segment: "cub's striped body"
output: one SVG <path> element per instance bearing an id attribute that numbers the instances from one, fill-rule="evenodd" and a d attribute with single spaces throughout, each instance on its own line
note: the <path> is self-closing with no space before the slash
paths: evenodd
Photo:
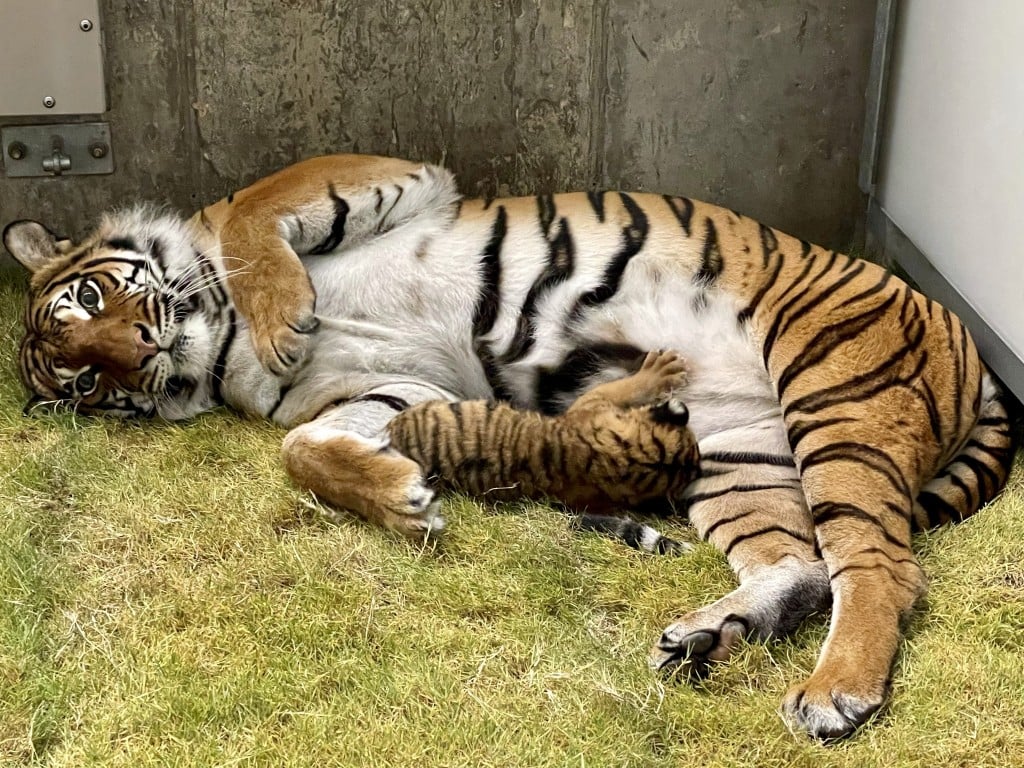
<path id="1" fill-rule="evenodd" d="M 683 546 L 620 514 L 623 509 L 642 507 L 664 509 L 682 501 L 683 490 L 699 473 L 697 439 L 686 427 L 689 411 L 670 392 L 683 383 L 683 363 L 675 354 L 650 352 L 635 375 L 602 384 L 580 396 L 563 415 L 554 416 L 516 409 L 505 403 L 481 400 L 455 402 L 431 401 L 406 408 L 387 424 L 392 447 L 417 462 L 428 478 L 436 477 L 447 485 L 494 500 L 549 499 L 562 502 L 580 513 L 580 527 L 605 531 L 638 548 L 655 552 L 678 551 Z"/>
<path id="2" fill-rule="evenodd" d="M 286 469 L 297 482 L 329 501 L 413 537 L 443 525 L 418 463 L 385 446 L 386 425 L 396 412 L 421 401 L 501 398 L 548 413 L 563 411 L 583 390 L 630 373 L 629 362 L 651 349 L 675 349 L 687 362 L 688 380 L 681 390 L 701 452 L 702 475 L 683 494 L 695 530 L 722 550 L 740 579 L 736 591 L 670 625 L 651 652 L 658 669 L 725 659 L 742 636 L 782 636 L 812 612 L 832 606 L 831 628 L 815 672 L 786 696 L 783 709 L 792 724 L 823 739 L 848 734 L 883 703 L 900 636 L 899 623 L 926 585 L 909 545 L 911 526 L 967 517 L 1000 491 L 1013 449 L 1002 399 L 961 320 L 877 266 L 808 244 L 722 208 L 678 197 L 612 192 L 462 202 L 447 171 L 380 157 L 336 156 L 299 163 L 209 206 L 189 222 L 141 211 L 111 216 L 80 245 L 58 240 L 35 222 L 16 223 L 4 233 L 7 249 L 33 272 L 21 361 L 23 379 L 43 399 L 74 401 L 79 409 L 183 418 L 222 402 L 291 427 L 282 449 Z"/>

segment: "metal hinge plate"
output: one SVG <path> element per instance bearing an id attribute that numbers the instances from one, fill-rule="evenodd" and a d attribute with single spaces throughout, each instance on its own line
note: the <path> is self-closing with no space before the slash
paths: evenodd
<path id="1" fill-rule="evenodd" d="M 87 123 L 11 126 L 0 128 L 0 145 L 7 177 L 26 177 L 111 174 L 114 168 L 109 124 L 104 122 Z"/>

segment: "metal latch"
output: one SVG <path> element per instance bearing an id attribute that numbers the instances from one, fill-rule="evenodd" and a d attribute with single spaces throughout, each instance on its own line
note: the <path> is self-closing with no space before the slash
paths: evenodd
<path id="1" fill-rule="evenodd" d="M 0 145 L 3 149 L 2 158 L 7 177 L 19 177 L 109 174 L 113 172 L 113 159 L 111 147 L 109 124 L 102 122 L 88 123 L 58 124 L 27 126 L 10 126 L 0 129 Z"/>

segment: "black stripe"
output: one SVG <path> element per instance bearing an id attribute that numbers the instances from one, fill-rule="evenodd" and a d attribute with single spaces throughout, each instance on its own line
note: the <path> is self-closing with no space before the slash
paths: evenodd
<path id="1" fill-rule="evenodd" d="M 720 518 L 707 528 L 702 535 L 703 540 L 708 541 L 715 530 L 722 526 L 744 519 L 759 511 L 758 509 L 747 509 L 739 513 L 726 518 Z"/>
<path id="2" fill-rule="evenodd" d="M 993 417 L 985 417 L 978 420 L 975 424 L 982 426 L 1004 426 L 1008 424 L 1008 418 L 1001 416 L 995 416 Z"/>
<path id="3" fill-rule="evenodd" d="M 685 496 L 683 500 L 687 506 L 713 499 L 726 495 L 734 493 L 747 493 L 768 490 L 800 490 L 800 484 L 790 483 L 788 484 L 739 485 L 726 487 L 720 490 L 712 491 Z"/>
<path id="4" fill-rule="evenodd" d="M 891 534 L 881 520 L 857 505 L 837 502 L 823 502 L 812 507 L 811 512 L 816 527 L 832 521 L 844 519 L 855 519 L 869 522 L 879 530 L 887 541 L 902 549 L 909 549 L 909 543 L 901 541 Z"/>
<path id="5" fill-rule="evenodd" d="M 276 402 L 266 415 L 267 419 L 272 420 L 275 414 L 283 402 L 288 393 L 293 385 L 289 384 L 280 387 Z"/>
<path id="6" fill-rule="evenodd" d="M 801 469 L 804 474 L 811 467 L 834 461 L 844 461 L 856 463 L 869 467 L 885 477 L 902 497 L 911 498 L 910 487 L 900 469 L 893 459 L 881 449 L 855 442 L 837 442 L 822 447 L 807 454 L 801 461 Z"/>
<path id="7" fill-rule="evenodd" d="M 402 398 L 384 393 L 368 393 L 351 399 L 348 403 L 369 402 L 379 403 L 399 412 L 403 411 L 409 407 L 409 402 Z"/>
<path id="8" fill-rule="evenodd" d="M 902 586 L 910 592 L 917 592 L 919 588 L 918 585 L 896 574 L 890 565 L 883 563 L 877 563 L 873 564 L 847 564 L 828 576 L 831 583 L 841 575 L 849 571 L 860 570 L 867 570 L 871 571 L 884 570 L 888 573 L 891 579 Z"/>
<path id="9" fill-rule="evenodd" d="M 771 274 L 765 277 L 760 288 L 751 301 L 737 316 L 738 322 L 743 323 L 747 321 L 754 313 L 767 292 L 774 286 L 782 268 L 784 259 L 783 254 L 779 254 L 774 269 Z M 766 253 L 765 258 L 765 266 L 767 266 L 768 257 Z"/>
<path id="10" fill-rule="evenodd" d="M 691 222 L 694 209 L 694 204 L 690 199 L 683 197 L 675 197 L 664 194 L 663 198 L 674 214 L 687 237 L 691 237 Z"/>
<path id="11" fill-rule="evenodd" d="M 500 376 L 500 370 L 494 355 L 482 340 L 475 340 L 474 345 L 474 350 L 483 370 L 486 379 L 492 391 L 494 399 L 504 401 L 512 401 L 512 394 Z"/>
<path id="12" fill-rule="evenodd" d="M 499 306 L 499 292 L 501 273 L 500 255 L 502 244 L 507 233 L 507 214 L 504 206 L 498 206 L 490 237 L 481 257 L 482 277 L 482 288 L 474 311 L 473 326 L 473 334 L 475 338 L 484 335 L 492 329 L 497 317 Z"/>
<path id="13" fill-rule="evenodd" d="M 709 461 L 723 463 L 746 464 L 764 464 L 776 466 L 796 467 L 791 456 L 752 452 L 721 452 L 702 453 L 701 461 Z"/>
<path id="14" fill-rule="evenodd" d="M 332 400 L 318 410 L 310 421 L 314 421 L 332 409 L 348 403 L 350 399 L 347 397 L 341 397 Z"/>
<path id="15" fill-rule="evenodd" d="M 323 241 L 307 252 L 312 255 L 319 255 L 331 252 L 337 248 L 344 238 L 346 221 L 350 208 L 347 202 L 336 193 L 334 185 L 330 184 L 328 189 L 329 195 L 333 202 L 334 208 L 334 218 L 332 222 L 330 232 Z"/>
<path id="16" fill-rule="evenodd" d="M 708 217 L 705 223 L 705 235 L 701 258 L 701 266 L 694 277 L 694 281 L 706 286 L 712 285 L 717 279 L 723 268 L 723 262 L 718 241 L 717 230 L 712 219 Z"/>
<path id="17" fill-rule="evenodd" d="M 605 209 L 604 202 L 605 190 L 592 190 L 587 193 L 588 199 L 599 222 L 599 223 L 605 223 Z"/>
<path id="18" fill-rule="evenodd" d="M 875 323 L 878 319 L 886 314 L 897 297 L 893 294 L 881 304 L 867 312 L 842 321 L 835 321 L 817 333 L 803 348 L 794 360 L 784 369 L 777 382 L 777 389 L 781 400 L 796 377 L 815 366 L 823 360 L 840 344 L 855 338 Z"/>
<path id="19" fill-rule="evenodd" d="M 795 420 L 788 426 L 787 430 L 790 446 L 794 451 L 799 443 L 811 433 L 819 429 L 825 428 L 839 424 L 843 424 L 857 421 L 857 419 L 850 417 L 837 417 L 833 418 L 812 420 Z"/>
<path id="20" fill-rule="evenodd" d="M 148 253 L 160 268 L 161 272 L 165 269 L 165 249 L 163 244 L 158 238 L 154 238 L 149 241 Z"/>
<path id="21" fill-rule="evenodd" d="M 212 371 L 212 379 L 211 383 L 214 400 L 220 405 L 224 404 L 222 393 L 223 378 L 227 359 L 230 349 L 236 334 L 236 317 L 234 309 L 228 307 L 228 328 L 225 340 L 221 347 Z"/>
<path id="22" fill-rule="evenodd" d="M 977 509 L 977 503 L 974 498 L 972 491 L 968 484 L 950 469 L 947 470 L 944 476 L 956 487 L 963 493 L 966 501 L 966 507 L 969 509 Z"/>
<path id="23" fill-rule="evenodd" d="M 772 349 L 778 337 L 784 330 L 783 325 L 788 326 L 791 319 L 789 316 L 791 309 L 795 317 L 822 302 L 836 290 L 855 278 L 859 273 L 855 272 L 847 275 L 831 286 L 831 290 L 823 292 L 809 301 L 807 305 L 798 309 L 796 305 L 808 295 L 808 291 L 830 272 L 836 260 L 836 255 L 833 251 L 821 270 L 811 277 L 807 284 L 781 307 L 775 312 L 775 319 L 765 339 L 763 350 L 763 359 L 766 365 Z"/>
<path id="24" fill-rule="evenodd" d="M 398 185 L 394 185 L 397 192 L 392 203 L 388 209 L 379 220 L 375 231 L 378 233 L 385 231 L 384 226 L 387 219 L 398 204 L 404 192 L 404 187 Z"/>
<path id="25" fill-rule="evenodd" d="M 537 195 L 538 215 L 542 232 L 546 238 L 549 233 L 551 225 L 555 216 L 555 209 L 552 196 L 548 194 Z"/>
<path id="26" fill-rule="evenodd" d="M 116 237 L 105 241 L 104 246 L 117 250 L 123 250 L 132 251 L 138 253 L 142 253 L 142 252 L 135 240 L 127 237 Z"/>
<path id="27" fill-rule="evenodd" d="M 799 275 L 789 283 L 787 287 L 773 300 L 773 307 L 777 306 L 791 294 L 794 290 L 800 290 L 799 286 L 804 280 L 814 266 L 814 261 L 810 259 L 805 259 L 804 265 Z M 780 260 L 784 254 L 780 254 Z"/>
<path id="28" fill-rule="evenodd" d="M 946 329 L 946 347 L 953 362 L 953 379 L 958 385 L 965 380 L 964 363 L 964 358 L 957 353 L 953 331 L 952 315 L 946 307 L 941 307 L 942 313 L 942 322 Z M 958 408 L 953 410 L 952 434 L 960 434 L 963 422 L 963 416 Z"/>
<path id="29" fill-rule="evenodd" d="M 978 478 L 979 482 L 979 490 L 981 498 L 979 505 L 991 498 L 1000 487 L 1001 483 L 993 470 L 977 458 L 964 454 L 960 454 L 955 458 L 955 463 L 960 463 L 972 470 Z"/>
<path id="30" fill-rule="evenodd" d="M 514 335 L 507 350 L 501 355 L 500 364 L 505 365 L 522 359 L 532 347 L 535 340 L 536 317 L 540 300 L 555 287 L 569 279 L 572 275 L 575 264 L 574 244 L 568 226 L 567 220 L 563 217 L 560 221 L 556 235 L 549 243 L 548 262 L 544 270 L 533 283 L 526 296 L 518 318 Z"/>
<path id="31" fill-rule="evenodd" d="M 906 385 L 918 379 L 927 361 L 927 356 L 920 356 L 913 370 L 905 376 L 893 379 L 892 374 L 895 365 L 901 362 L 919 342 L 924 333 L 922 325 L 920 336 L 909 340 L 908 346 L 901 347 L 886 360 L 874 369 L 843 383 L 810 393 L 791 402 L 785 410 L 787 416 L 796 412 L 813 413 L 836 404 L 843 404 L 868 400 L 879 392 L 895 386 Z"/>
<path id="32" fill-rule="evenodd" d="M 939 496 L 929 491 L 922 491 L 918 496 L 918 502 L 928 515 L 929 523 L 934 526 L 947 522 L 963 520 L 964 515 L 958 510 Z"/>
<path id="33" fill-rule="evenodd" d="M 767 267 L 769 255 L 778 249 L 778 241 L 773 229 L 762 224 L 759 224 L 760 236 L 762 247 L 762 252 L 763 266 Z"/>
<path id="34" fill-rule="evenodd" d="M 727 558 L 731 552 L 739 543 L 768 534 L 775 533 L 781 533 L 799 541 L 809 544 L 813 543 L 810 538 L 792 531 L 781 526 L 773 525 L 761 529 L 736 536 L 722 549 Z"/>
<path id="35" fill-rule="evenodd" d="M 235 194 L 236 193 L 232 192 L 227 195 L 227 203 L 229 204 L 233 203 Z"/>
<path id="36" fill-rule="evenodd" d="M 578 298 L 569 314 L 569 324 L 575 321 L 585 309 L 605 302 L 612 298 L 618 290 L 622 277 L 629 262 L 643 247 L 649 230 L 649 224 L 647 218 L 637 203 L 627 194 L 619 193 L 621 200 L 630 217 L 630 224 L 622 229 L 623 244 L 606 268 L 601 283 Z"/>

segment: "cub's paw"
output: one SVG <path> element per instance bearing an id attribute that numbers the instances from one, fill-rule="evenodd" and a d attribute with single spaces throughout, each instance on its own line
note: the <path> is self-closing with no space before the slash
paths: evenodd
<path id="1" fill-rule="evenodd" d="M 686 382 L 686 368 L 683 358 L 676 352 L 672 350 L 657 350 L 648 353 L 640 369 L 636 375 L 639 380 L 637 384 L 653 398 L 669 393 L 673 390 L 683 386 Z"/>
<path id="2" fill-rule="evenodd" d="M 815 674 L 803 683 L 791 688 L 782 701 L 781 714 L 788 727 L 794 731 L 803 732 L 821 741 L 831 741 L 849 736 L 884 704 L 886 696 L 886 685 L 884 681 L 873 686 L 862 681 L 825 680 L 823 675 Z"/>
<path id="3" fill-rule="evenodd" d="M 720 624 L 699 621 L 697 614 L 684 618 L 669 626 L 651 650 L 649 657 L 649 666 L 654 670 L 668 674 L 700 679 L 708 673 L 711 663 L 726 661 L 748 632 L 746 623 L 740 617 L 728 617 Z"/>

